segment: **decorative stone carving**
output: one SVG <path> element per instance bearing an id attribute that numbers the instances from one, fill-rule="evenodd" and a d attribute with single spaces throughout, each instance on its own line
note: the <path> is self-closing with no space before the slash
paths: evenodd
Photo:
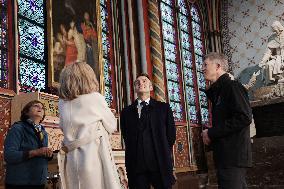
<path id="1" fill-rule="evenodd" d="M 261 61 L 258 66 L 261 67 L 263 71 L 263 75 L 262 79 L 265 80 L 266 84 L 275 84 L 279 83 L 284 82 L 284 74 L 283 76 L 284 70 L 284 28 L 280 22 L 275 20 L 271 26 L 274 33 L 268 40 L 267 48 Z"/>

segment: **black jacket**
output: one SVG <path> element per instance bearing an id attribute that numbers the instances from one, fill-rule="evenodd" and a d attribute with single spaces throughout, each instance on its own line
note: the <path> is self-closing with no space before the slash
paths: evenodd
<path id="1" fill-rule="evenodd" d="M 212 103 L 212 128 L 208 128 L 208 135 L 211 140 L 211 147 L 213 150 L 214 161 L 217 168 L 240 167 L 251 167 L 252 161 L 251 152 L 250 129 L 250 124 L 252 119 L 252 115 L 247 92 L 245 88 L 237 81 L 231 80 L 228 74 L 224 74 L 214 83 L 211 86 L 206 92 L 207 96 Z"/>
<path id="2" fill-rule="evenodd" d="M 164 186 L 167 187 L 171 186 L 174 182 L 173 171 L 173 166 L 172 149 L 175 142 L 176 136 L 176 132 L 173 115 L 172 111 L 168 103 L 161 102 L 151 99 L 149 104 L 150 126 L 152 131 L 153 147 L 157 158 L 159 169 L 162 179 Z M 130 186 L 131 186 L 136 173 L 135 171 L 137 166 L 138 162 L 136 162 L 137 148 L 137 139 L 139 128 L 139 120 L 137 108 L 137 99 L 132 105 L 128 106 L 122 110 L 120 118 L 122 135 L 124 139 L 125 145 L 125 159 L 127 174 Z"/>

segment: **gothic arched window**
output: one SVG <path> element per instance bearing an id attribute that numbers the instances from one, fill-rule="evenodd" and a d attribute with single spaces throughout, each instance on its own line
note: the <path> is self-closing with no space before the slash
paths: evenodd
<path id="1" fill-rule="evenodd" d="M 18 46 L 19 52 L 19 79 L 20 91 L 25 92 L 30 92 L 38 90 L 45 90 L 47 82 L 47 46 L 46 29 L 45 6 L 46 4 L 44 0 L 18 0 L 18 28 L 19 42 Z"/>
<path id="2" fill-rule="evenodd" d="M 202 20 L 197 6 L 194 4 L 185 3 L 188 1 L 182 0 L 162 0 L 160 4 L 160 8 L 162 24 L 162 31 L 165 62 L 167 85 L 169 101 L 174 113 L 174 115 L 176 122 L 189 122 L 191 126 L 209 125 L 208 103 L 204 91 L 205 91 L 206 83 L 201 69 L 203 60 L 202 59 L 205 50 L 204 45 L 202 26 Z"/>

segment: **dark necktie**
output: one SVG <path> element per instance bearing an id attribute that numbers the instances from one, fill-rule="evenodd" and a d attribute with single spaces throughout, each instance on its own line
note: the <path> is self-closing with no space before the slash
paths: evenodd
<path id="1" fill-rule="evenodd" d="M 141 107 L 142 105 L 141 109 L 141 113 L 140 118 L 142 118 L 140 119 L 145 118 L 146 114 L 146 102 L 144 101 L 143 100 L 140 104 Z"/>

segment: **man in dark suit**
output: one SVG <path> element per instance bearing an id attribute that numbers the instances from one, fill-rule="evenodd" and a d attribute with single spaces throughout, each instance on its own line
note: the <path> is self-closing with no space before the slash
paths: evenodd
<path id="1" fill-rule="evenodd" d="M 250 128 L 250 124 L 252 119 L 252 115 L 248 95 L 246 90 L 243 85 L 236 81 L 231 79 L 227 72 L 228 68 L 228 62 L 223 54 L 217 53 L 210 53 L 205 56 L 203 70 L 206 79 L 213 83 L 205 93 L 212 103 L 212 127 L 204 130 L 203 133 L 203 141 L 206 145 L 210 145 L 213 150 L 213 155 L 215 163 L 215 167 L 217 168 L 217 174 L 219 189 L 243 189 L 247 188 L 245 176 L 247 167 L 251 167 L 252 163 L 251 151 Z"/>
<path id="2" fill-rule="evenodd" d="M 125 144 L 125 162 L 130 189 L 150 189 L 151 184 L 156 189 L 167 189 L 171 188 L 175 181 L 173 174 L 173 165 L 172 150 L 176 137 L 176 130 L 172 111 L 168 103 L 164 103 L 150 98 L 150 93 L 153 89 L 152 84 L 147 74 L 140 74 L 137 78 L 134 84 L 135 91 L 138 97 L 136 101 L 122 110 L 120 119 L 121 121 L 121 129 Z"/>

